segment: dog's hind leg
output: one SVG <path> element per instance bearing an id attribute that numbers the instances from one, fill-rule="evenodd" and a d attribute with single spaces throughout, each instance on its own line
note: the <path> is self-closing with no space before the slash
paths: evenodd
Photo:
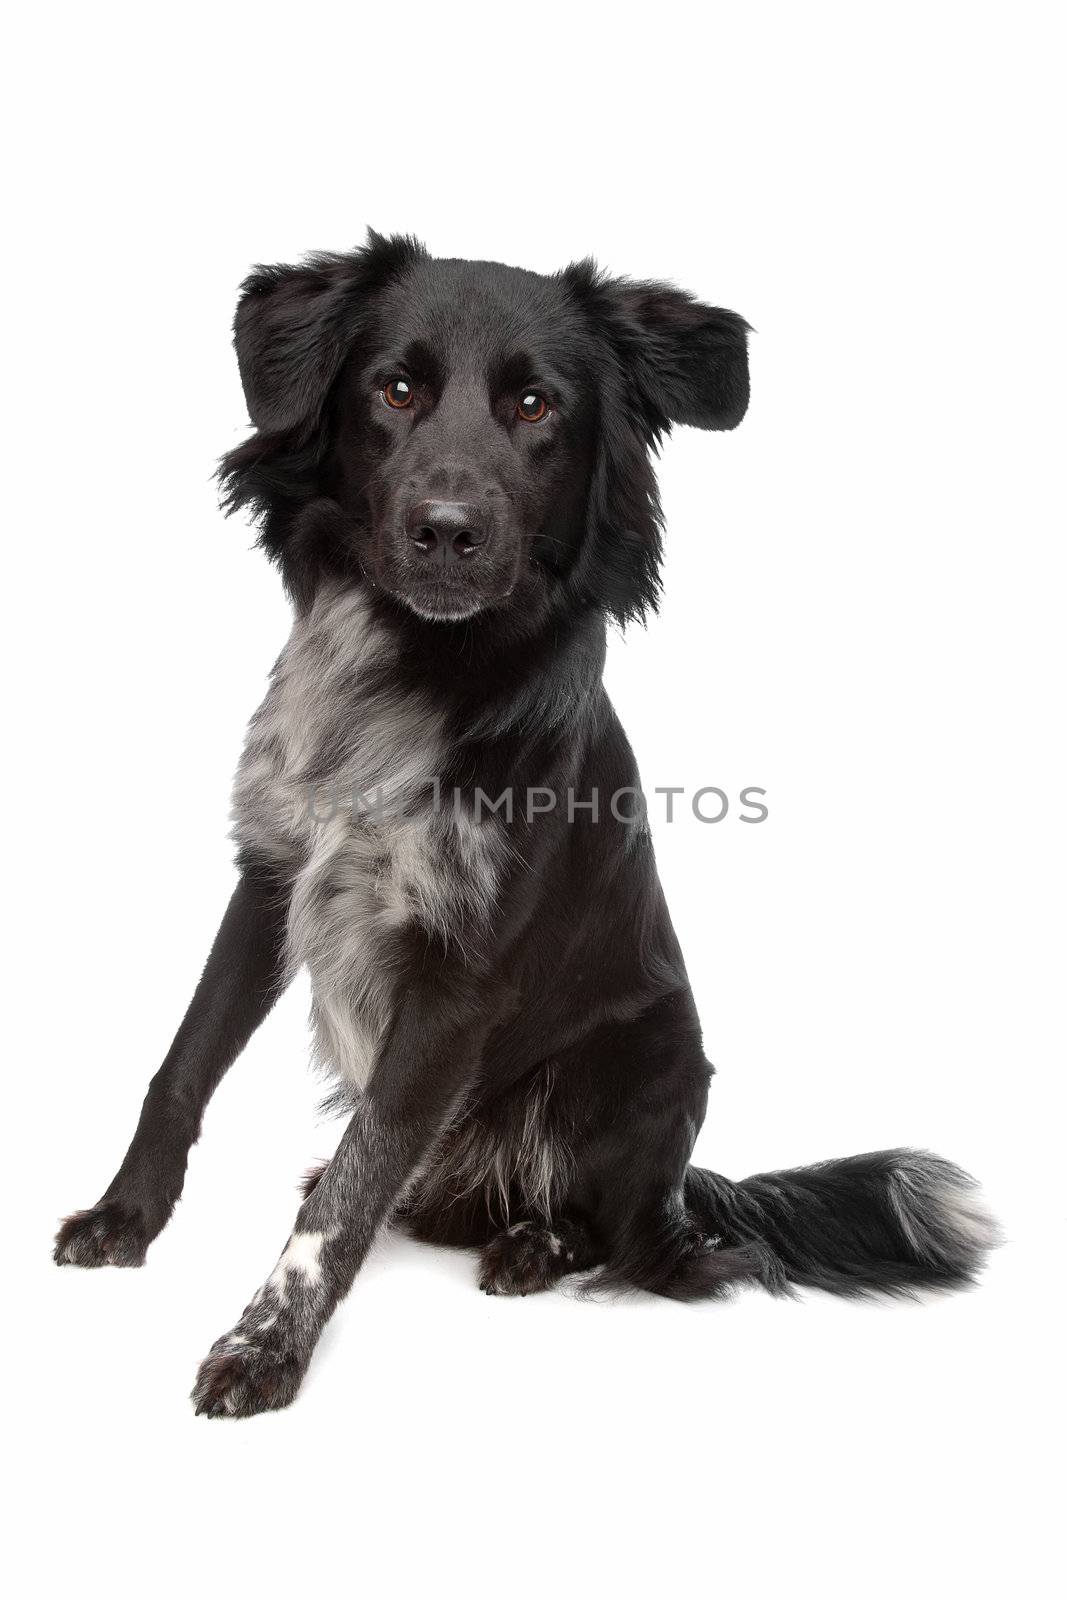
<path id="1" fill-rule="evenodd" d="M 243 877 L 231 899 L 195 994 L 164 1063 L 151 1081 L 134 1137 L 120 1169 L 97 1205 L 67 1218 L 56 1237 L 55 1262 L 86 1267 L 142 1265 L 149 1244 L 164 1227 L 182 1191 L 189 1150 L 198 1136 L 202 1115 L 214 1090 L 284 987 L 283 962 L 286 897 L 276 889 Z"/>
<path id="2" fill-rule="evenodd" d="M 567 1274 L 582 1272 L 601 1263 L 603 1256 L 587 1226 L 579 1220 L 561 1219 L 546 1223 L 529 1221 L 520 1222 L 497 1234 L 485 1247 L 481 1256 L 479 1286 L 486 1294 L 525 1295 L 551 1288 Z"/>
<path id="3" fill-rule="evenodd" d="M 593 1291 L 639 1289 L 681 1300 L 715 1298 L 749 1283 L 781 1295 L 797 1284 L 849 1295 L 956 1286 L 972 1281 L 999 1234 L 971 1178 L 950 1163 L 927 1152 L 904 1149 L 875 1152 L 793 1170 L 761 1174 L 737 1183 L 690 1164 L 693 1142 L 703 1116 L 708 1070 L 689 1014 L 688 996 L 670 997 L 611 1039 L 609 1034 L 585 1045 L 586 1101 L 617 1109 L 583 1145 L 568 1200 L 588 1216 L 605 1247 L 606 1264 L 589 1286 Z"/>

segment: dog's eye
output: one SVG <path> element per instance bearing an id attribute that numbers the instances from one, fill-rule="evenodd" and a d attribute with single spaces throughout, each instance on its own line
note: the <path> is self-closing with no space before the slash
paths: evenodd
<path id="1" fill-rule="evenodd" d="M 534 423 L 541 421 L 547 414 L 549 410 L 548 402 L 541 394 L 531 391 L 523 396 L 517 404 L 517 414 L 524 421 Z"/>
<path id="2" fill-rule="evenodd" d="M 403 409 L 409 407 L 413 398 L 413 391 L 411 386 L 406 380 L 398 378 L 389 381 L 381 391 L 383 399 L 388 406 L 395 409 Z"/>

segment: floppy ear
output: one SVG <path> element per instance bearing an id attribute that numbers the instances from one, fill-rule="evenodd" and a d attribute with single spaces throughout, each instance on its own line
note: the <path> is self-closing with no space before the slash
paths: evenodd
<path id="1" fill-rule="evenodd" d="M 737 313 L 708 306 L 668 284 L 619 280 L 607 286 L 615 308 L 614 324 L 617 344 L 659 426 L 664 421 L 718 430 L 735 428 L 744 416 L 749 401 L 749 375 L 746 338 L 750 326 Z"/>
<path id="2" fill-rule="evenodd" d="M 668 284 L 605 278 L 591 259 L 567 266 L 560 276 L 600 334 L 610 358 L 599 364 L 600 419 L 588 507 L 590 537 L 585 546 L 583 578 L 588 593 L 621 623 L 644 615 L 657 606 L 662 545 L 662 518 L 650 451 L 673 422 L 711 429 L 731 429 L 741 421 L 748 404 L 747 322 L 735 313 L 706 306 Z"/>
<path id="3" fill-rule="evenodd" d="M 234 323 L 234 342 L 250 419 L 263 432 L 280 433 L 316 419 L 364 316 L 369 296 L 426 253 L 416 240 L 403 236 L 384 237 L 369 229 L 367 245 L 345 254 L 317 254 L 300 266 L 258 267 L 243 283 Z"/>
<path id="4" fill-rule="evenodd" d="M 605 278 L 590 259 L 569 266 L 562 275 L 606 331 L 636 393 L 640 408 L 653 437 L 675 422 L 710 429 L 732 429 L 742 420 L 749 401 L 749 380 L 746 338 L 750 326 L 736 313 L 706 305 L 669 284 Z"/>

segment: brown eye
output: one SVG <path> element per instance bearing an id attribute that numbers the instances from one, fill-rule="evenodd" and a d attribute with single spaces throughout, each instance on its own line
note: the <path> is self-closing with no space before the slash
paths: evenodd
<path id="1" fill-rule="evenodd" d="M 522 420 L 533 423 L 539 422 L 547 415 L 549 408 L 547 400 L 541 395 L 532 391 L 522 397 L 517 406 L 517 414 Z"/>
<path id="2" fill-rule="evenodd" d="M 387 383 L 382 391 L 382 397 L 386 404 L 395 409 L 403 409 L 409 407 L 413 398 L 413 391 L 411 385 L 405 380 L 398 378 Z"/>

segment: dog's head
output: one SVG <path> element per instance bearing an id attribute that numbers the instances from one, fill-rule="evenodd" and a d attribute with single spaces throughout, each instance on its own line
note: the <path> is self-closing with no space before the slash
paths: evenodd
<path id="1" fill-rule="evenodd" d="M 656 603 L 660 547 L 659 507 L 649 453 L 673 421 L 717 430 L 737 426 L 748 404 L 746 323 L 733 313 L 706 306 L 668 285 L 608 279 L 586 261 L 551 277 L 484 262 L 432 259 L 414 240 L 371 234 L 367 245 L 348 254 L 314 257 L 302 266 L 258 269 L 244 285 L 234 324 L 237 355 L 255 435 L 224 459 L 221 473 L 231 506 L 250 504 L 262 522 L 262 541 L 281 567 L 298 604 L 308 604 L 324 572 L 372 584 L 416 616 L 441 625 L 502 612 L 526 623 L 569 603 L 591 603 L 623 621 Z"/>

